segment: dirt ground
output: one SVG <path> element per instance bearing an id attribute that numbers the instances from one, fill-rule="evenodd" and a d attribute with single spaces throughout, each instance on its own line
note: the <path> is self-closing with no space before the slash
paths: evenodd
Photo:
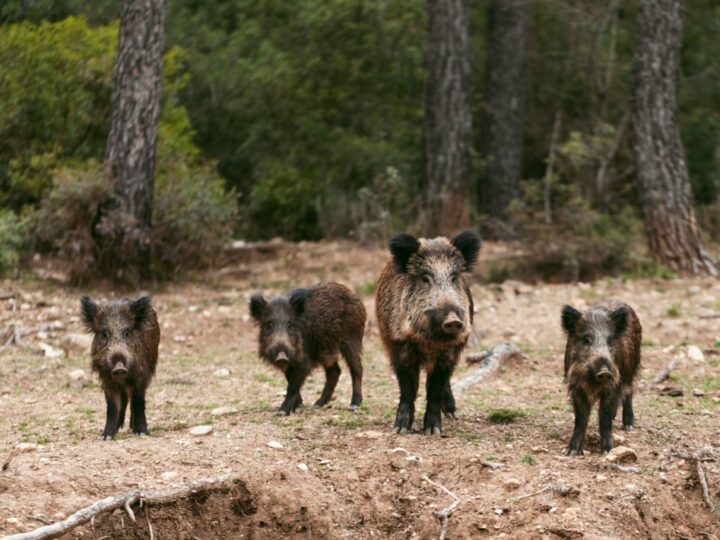
<path id="1" fill-rule="evenodd" d="M 454 500 L 428 480 L 446 487 L 460 499 L 448 522 L 447 538 L 720 539 L 720 518 L 710 513 L 704 502 L 695 461 L 686 455 L 702 451 L 711 501 L 720 504 L 720 387 L 720 319 L 706 316 L 720 311 L 720 282 L 714 279 L 604 280 L 591 284 L 537 285 L 515 282 L 483 284 L 491 261 L 508 256 L 507 246 L 486 244 L 472 283 L 476 312 L 472 352 L 510 341 L 523 351 L 527 358 L 505 364 L 500 371 L 458 398 L 458 420 L 445 422 L 442 439 L 419 434 L 395 435 L 391 430 L 399 393 L 377 333 L 374 317 L 374 282 L 387 257 L 384 249 L 326 242 L 269 246 L 238 250 L 223 269 L 184 283 L 152 290 L 162 329 L 159 370 L 148 394 L 149 437 L 137 438 L 124 429 L 114 441 L 99 441 L 105 414 L 103 394 L 89 370 L 89 339 L 80 325 L 78 297 L 85 292 L 104 300 L 116 296 L 110 289 L 82 290 L 62 286 L 58 274 L 45 268 L 16 281 L 0 282 L 0 293 L 15 293 L 0 302 L 0 329 L 41 327 L 40 331 L 23 337 L 20 344 L 0 349 L 0 489 L 0 535 L 26 531 L 63 518 L 93 501 L 133 489 L 158 490 L 181 486 L 194 479 L 229 474 L 238 478 L 224 489 L 135 510 L 136 524 L 120 509 L 72 532 L 68 538 L 150 538 L 149 524 L 155 538 L 335 538 L 422 539 L 439 537 L 441 522 L 432 514 L 450 505 Z M 248 297 L 257 290 L 270 294 L 324 280 L 342 281 L 361 296 L 370 315 L 365 341 L 364 405 L 357 413 L 346 410 L 351 392 L 345 365 L 332 406 L 287 417 L 274 416 L 284 390 L 283 378 L 256 358 L 256 331 L 247 314 Z M 599 453 L 596 413 L 591 420 L 585 456 L 568 458 L 563 455 L 574 421 L 562 381 L 563 338 L 559 322 L 560 307 L 567 302 L 582 307 L 611 296 L 632 303 L 644 325 L 642 372 L 636 392 L 636 431 L 623 432 L 616 421 L 616 441 L 637 451 L 638 461 L 631 470 L 613 470 Z M 649 382 L 675 357 L 681 361 L 669 380 L 653 388 Z M 319 394 L 324 376 L 316 371 L 304 388 L 307 403 Z M 496 409 L 512 409 L 511 423 L 493 423 Z M 201 425 L 213 426 L 209 436 L 193 436 L 189 429 Z M 665 386 L 683 391 L 680 397 L 661 393 Z M 473 368 L 462 364 L 455 378 Z M 425 411 L 422 392 L 417 409 Z"/>

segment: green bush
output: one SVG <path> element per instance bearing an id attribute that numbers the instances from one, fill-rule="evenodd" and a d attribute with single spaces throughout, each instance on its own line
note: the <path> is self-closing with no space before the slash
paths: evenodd
<path id="1" fill-rule="evenodd" d="M 14 274 L 17 270 L 25 240 L 26 224 L 22 218 L 11 211 L 0 209 L 0 276 L 5 276 Z"/>

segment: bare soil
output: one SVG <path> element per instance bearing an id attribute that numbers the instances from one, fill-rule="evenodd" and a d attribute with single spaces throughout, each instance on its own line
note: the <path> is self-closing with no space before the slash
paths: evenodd
<path id="1" fill-rule="evenodd" d="M 441 522 L 432 514 L 450 505 L 453 499 L 426 481 L 425 476 L 456 494 L 461 500 L 449 519 L 447 538 L 720 539 L 720 521 L 705 505 L 694 462 L 681 456 L 705 448 L 709 460 L 703 462 L 715 506 L 720 502 L 720 434 L 720 319 L 701 317 L 720 310 L 720 281 L 707 279 L 637 280 L 608 279 L 591 284 L 483 283 L 491 261 L 509 256 L 508 246 L 485 244 L 472 287 L 477 309 L 471 353 L 511 340 L 527 357 L 504 365 L 500 372 L 458 397 L 458 420 L 445 422 L 443 438 L 391 433 L 398 391 L 374 322 L 374 282 L 387 257 L 384 250 L 343 242 L 278 244 L 238 251 L 222 269 L 188 282 L 152 290 L 162 329 L 159 370 L 148 394 L 149 437 L 137 438 L 124 429 L 114 441 L 99 441 L 106 411 L 102 392 L 89 370 L 88 340 L 79 321 L 79 296 L 85 292 L 104 300 L 117 295 L 109 289 L 81 290 L 64 286 L 56 273 L 39 270 L 22 280 L 0 282 L 0 293 L 14 293 L 16 297 L 0 301 L 0 328 L 48 326 L 0 352 L 0 464 L 0 535 L 26 531 L 60 519 L 100 498 L 134 489 L 167 489 L 200 478 L 232 473 L 239 479 L 224 489 L 136 510 L 137 523 L 118 510 L 72 532 L 67 538 L 150 538 L 149 523 L 155 538 L 368 538 L 413 539 L 438 538 Z M 341 281 L 359 293 L 370 316 L 365 342 L 365 403 L 359 412 L 349 412 L 350 380 L 345 366 L 331 406 L 288 417 L 274 415 L 284 390 L 283 378 L 256 358 L 256 331 L 247 314 L 248 297 L 258 289 L 268 294 L 325 280 Z M 567 459 L 563 453 L 574 421 L 562 380 L 563 337 L 558 316 L 564 302 L 581 307 L 611 297 L 625 300 L 635 307 L 644 327 L 643 370 L 635 395 L 637 430 L 624 433 L 616 420 L 616 436 L 639 455 L 635 473 L 608 468 L 599 451 L 596 414 L 592 417 L 585 456 Z M 653 388 L 650 382 L 675 356 L 683 359 L 669 380 Z M 303 389 L 306 403 L 319 394 L 324 375 L 316 371 Z M 492 411 L 510 408 L 512 423 L 492 423 Z M 208 436 L 191 436 L 189 428 L 210 423 L 214 429 Z M 703 360 L 688 358 L 688 345 L 702 350 Z M 660 392 L 669 385 L 684 393 L 676 398 Z M 232 407 L 223 415 L 211 414 L 217 407 Z M 422 394 L 417 402 L 420 416 L 424 409 Z M 473 368 L 462 365 L 455 378 Z"/>

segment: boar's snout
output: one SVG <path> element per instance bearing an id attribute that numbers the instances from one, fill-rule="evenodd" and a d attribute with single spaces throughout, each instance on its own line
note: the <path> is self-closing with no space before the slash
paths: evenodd
<path id="1" fill-rule="evenodd" d="M 464 330 L 464 325 L 458 316 L 454 311 L 450 311 L 441 325 L 444 332 L 455 335 L 460 333 Z"/>
<path id="2" fill-rule="evenodd" d="M 595 367 L 595 379 L 598 383 L 603 384 L 611 382 L 613 378 L 613 374 L 610 365 L 610 360 L 602 358 L 596 362 Z"/>
<path id="3" fill-rule="evenodd" d="M 111 356 L 111 364 L 112 368 L 111 372 L 114 377 L 122 377 L 128 374 L 127 360 L 126 356 L 120 353 L 116 353 Z"/>

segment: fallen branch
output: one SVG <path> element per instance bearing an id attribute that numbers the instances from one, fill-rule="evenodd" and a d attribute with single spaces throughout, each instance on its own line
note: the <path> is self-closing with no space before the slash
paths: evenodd
<path id="1" fill-rule="evenodd" d="M 452 386 L 452 391 L 456 395 L 464 393 L 467 389 L 483 380 L 496 371 L 506 359 L 516 355 L 522 355 L 521 351 L 512 343 L 503 343 L 480 354 L 467 355 L 467 363 L 480 363 L 479 367 L 462 378 L 456 381 Z"/>
<path id="2" fill-rule="evenodd" d="M 605 462 L 604 465 L 605 468 L 622 472 L 635 473 L 639 473 L 641 470 L 639 466 L 627 466 L 614 463 Z"/>
<path id="3" fill-rule="evenodd" d="M 7 348 L 13 345 L 21 345 L 22 338 L 28 335 L 48 330 L 50 327 L 47 323 L 43 323 L 35 327 L 21 327 L 17 328 L 13 325 L 12 325 L 0 331 L 0 335 L 2 335 L 4 341 L 3 348 Z"/>
<path id="4" fill-rule="evenodd" d="M 441 530 L 439 540 L 445 540 L 447 531 L 449 517 L 455 509 L 460 504 L 460 498 L 444 486 L 438 483 L 433 481 L 425 475 L 422 475 L 421 478 L 432 485 L 440 489 L 455 500 L 450 505 L 441 511 L 437 512 L 433 512 L 433 515 L 441 521 Z"/>
<path id="5" fill-rule="evenodd" d="M 720 512 L 715 506 L 709 492 L 707 477 L 703 465 L 703 461 L 715 461 L 716 456 L 713 448 L 703 447 L 691 454 L 677 450 L 672 451 L 674 455 L 691 462 L 695 462 L 698 479 L 702 489 L 703 498 L 706 505 L 713 514 L 720 516 Z"/>
<path id="6" fill-rule="evenodd" d="M 696 467 L 698 478 L 702 487 L 703 494 L 703 498 L 707 506 L 712 513 L 717 513 L 717 510 L 710 496 L 709 491 L 707 479 L 704 468 L 700 459 L 696 460 Z"/>
<path id="7" fill-rule="evenodd" d="M 699 315 L 699 318 L 702 319 L 711 319 L 720 318 L 720 312 L 714 312 L 716 313 L 703 314 Z"/>
<path id="8" fill-rule="evenodd" d="M 549 485 L 534 492 L 533 492 L 515 497 L 514 497 L 510 499 L 511 502 L 515 502 L 532 497 L 547 491 L 553 487 Z"/>
<path id="9" fill-rule="evenodd" d="M 680 364 L 681 358 L 678 357 L 669 362 L 665 369 L 656 376 L 651 383 L 651 386 L 654 386 L 667 379 L 672 371 Z"/>
<path id="10" fill-rule="evenodd" d="M 194 480 L 184 486 L 172 489 L 148 492 L 140 490 L 131 490 L 119 496 L 111 496 L 100 500 L 74 513 L 62 521 L 50 524 L 31 531 L 4 537 L 4 540 L 43 540 L 57 538 L 90 521 L 100 514 L 112 511 L 123 507 L 135 522 L 135 518 L 130 506 L 140 501 L 146 504 L 158 504 L 179 498 L 189 496 L 197 492 L 210 490 L 218 487 L 236 478 L 230 475 L 223 475 L 218 477 L 204 478 Z"/>
<path id="11" fill-rule="evenodd" d="M 17 296 L 16 295 L 15 293 L 0 293 L 0 301 L 6 300 L 13 299 Z"/>

